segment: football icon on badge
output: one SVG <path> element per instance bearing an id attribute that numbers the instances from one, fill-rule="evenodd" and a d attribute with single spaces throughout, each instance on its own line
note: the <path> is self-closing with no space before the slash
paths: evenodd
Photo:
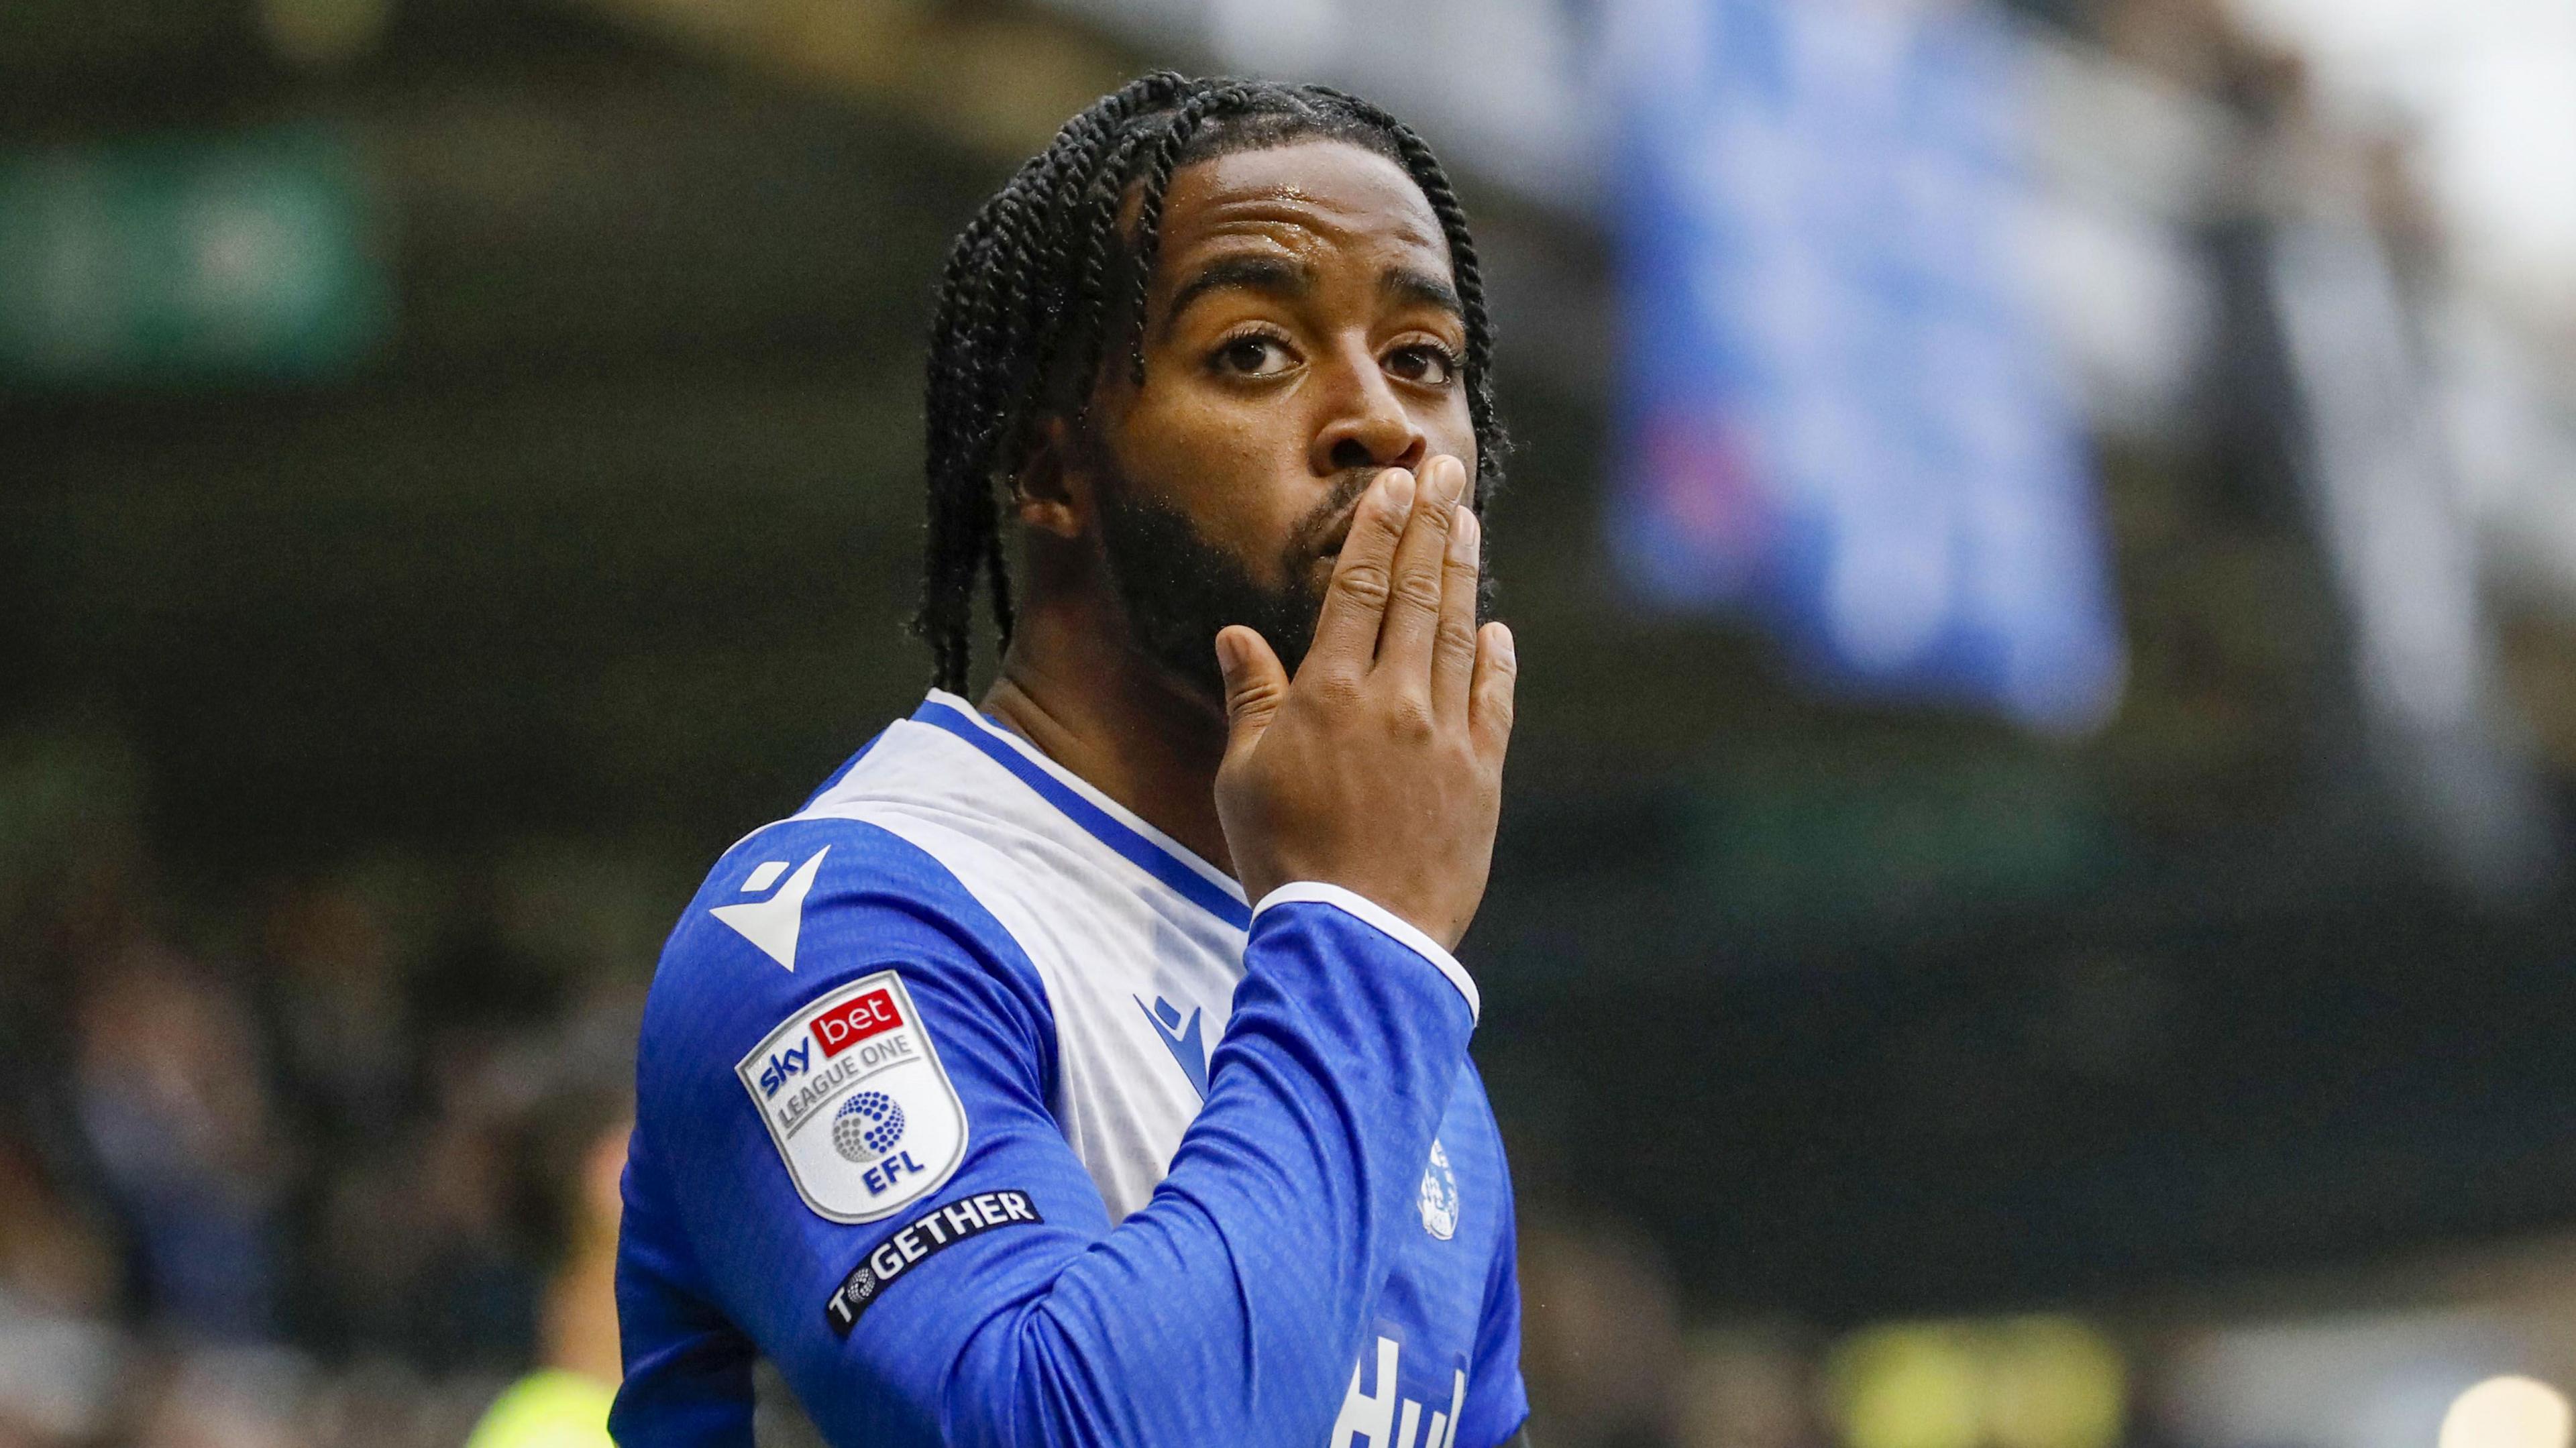
<path id="1" fill-rule="evenodd" d="M 900 1105 L 884 1092 L 871 1090 L 854 1094 L 838 1109 L 831 1128 L 833 1145 L 841 1156 L 857 1165 L 873 1162 L 894 1148 L 901 1139 L 906 1122 Z"/>

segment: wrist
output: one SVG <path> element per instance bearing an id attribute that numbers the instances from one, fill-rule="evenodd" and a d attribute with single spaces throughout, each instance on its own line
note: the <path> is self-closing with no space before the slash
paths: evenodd
<path id="1" fill-rule="evenodd" d="M 1277 907 L 1305 904 L 1329 906 L 1356 919 L 1411 951 L 1445 976 L 1465 1000 L 1472 1018 L 1481 1019 L 1481 997 L 1476 983 L 1448 948 L 1418 925 L 1380 903 L 1348 887 L 1317 880 L 1294 880 L 1276 886 L 1259 896 L 1252 913 L 1252 928 L 1257 932 L 1265 913 Z"/>

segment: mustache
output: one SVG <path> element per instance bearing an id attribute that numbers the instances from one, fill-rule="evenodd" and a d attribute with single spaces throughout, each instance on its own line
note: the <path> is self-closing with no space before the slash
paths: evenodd
<path id="1" fill-rule="evenodd" d="M 1325 499 L 1294 527 L 1285 550 L 1285 558 L 1292 565 L 1323 553 L 1327 542 L 1346 529 L 1357 503 L 1384 468 L 1372 465 L 1344 470 Z"/>

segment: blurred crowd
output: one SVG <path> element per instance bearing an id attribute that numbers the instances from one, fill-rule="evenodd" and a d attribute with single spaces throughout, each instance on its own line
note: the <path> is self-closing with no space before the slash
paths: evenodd
<path id="1" fill-rule="evenodd" d="M 19 764 L 1 808 L 10 847 L 0 901 L 0 1442 L 4 1446 L 125 1442 L 162 1448 L 459 1443 L 505 1382 L 541 1362 L 615 1381 L 615 1325 L 608 1291 L 638 984 L 650 961 L 553 959 L 509 930 L 509 891 L 395 862 L 335 867 L 234 887 L 218 905 L 194 906 L 153 860 L 109 770 L 89 770 L 43 749 Z"/>

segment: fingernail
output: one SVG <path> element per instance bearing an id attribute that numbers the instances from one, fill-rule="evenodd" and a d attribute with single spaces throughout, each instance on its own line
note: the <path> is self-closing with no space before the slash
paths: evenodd
<path id="1" fill-rule="evenodd" d="M 1462 506 L 1455 512 L 1449 550 L 1452 558 L 1461 561 L 1472 561 L 1477 555 L 1481 524 L 1471 508 Z"/>
<path id="2" fill-rule="evenodd" d="M 1215 648 L 1222 674 L 1230 675 L 1238 670 L 1241 662 L 1241 651 L 1239 642 L 1230 631 L 1221 631 L 1215 638 Z"/>
<path id="3" fill-rule="evenodd" d="M 1506 665 L 1516 665 L 1516 650 L 1514 638 L 1509 626 L 1498 622 L 1494 626 L 1497 632 L 1495 644 L 1497 656 Z"/>
<path id="4" fill-rule="evenodd" d="M 1416 489 L 1416 481 L 1412 472 L 1402 469 L 1392 469 L 1383 478 L 1387 498 L 1398 512 L 1408 512 L 1413 505 Z"/>
<path id="5" fill-rule="evenodd" d="M 1438 469 L 1439 476 L 1435 484 L 1435 495 L 1443 505 L 1453 503 L 1464 493 L 1465 471 L 1462 463 L 1455 459 L 1444 457 L 1440 461 L 1446 465 Z"/>

